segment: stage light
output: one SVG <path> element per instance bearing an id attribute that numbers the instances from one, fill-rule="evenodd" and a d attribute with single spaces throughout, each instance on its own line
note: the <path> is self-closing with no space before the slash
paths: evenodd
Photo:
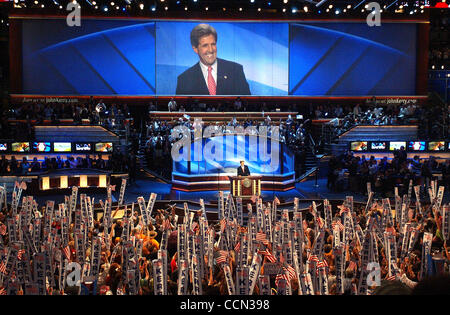
<path id="1" fill-rule="evenodd" d="M 108 11 L 108 8 L 106 7 L 105 6 L 103 10 L 106 12 Z"/>
<path id="2" fill-rule="evenodd" d="M 113 6 L 116 4 L 113 2 L 111 2 L 110 5 Z"/>
<path id="3" fill-rule="evenodd" d="M 250 0 L 251 3 L 254 3 L 255 0 Z"/>
<path id="4" fill-rule="evenodd" d="M 168 9 L 167 5 L 164 9 L 167 11 Z"/>
<path id="5" fill-rule="evenodd" d="M 351 7 L 351 5 L 347 5 L 347 9 L 350 9 Z"/>
<path id="6" fill-rule="evenodd" d="M 119 10 L 121 8 L 118 6 L 116 6 L 116 10 Z"/>
<path id="7" fill-rule="evenodd" d="M 205 10 L 208 11 L 208 7 L 205 7 Z"/>
<path id="8" fill-rule="evenodd" d="M 422 13 L 424 13 L 424 10 L 419 11 Z"/>
<path id="9" fill-rule="evenodd" d="M 327 8 L 326 11 L 327 12 L 331 11 Z"/>
<path id="10" fill-rule="evenodd" d="M 261 8 L 258 8 L 258 12 L 262 11 L 261 10 Z"/>
<path id="11" fill-rule="evenodd" d="M 344 14 L 347 10 L 345 9 L 343 9 Z"/>
<path id="12" fill-rule="evenodd" d="M 140 2 L 139 7 L 142 11 L 144 9 L 144 5 L 145 4 L 141 3 Z"/>
<path id="13" fill-rule="evenodd" d="M 43 8 L 46 6 L 43 4 L 40 6 Z"/>
<path id="14" fill-rule="evenodd" d="M 98 6 L 96 4 L 95 9 L 98 9 Z M 62 8 L 61 6 L 60 8 Z"/>
<path id="15" fill-rule="evenodd" d="M 435 66 L 433 64 L 432 67 L 433 71 L 435 68 Z"/>
<path id="16" fill-rule="evenodd" d="M 188 7 L 183 8 L 185 9 L 186 12 L 188 9 Z"/>
<path id="17" fill-rule="evenodd" d="M 60 4 L 59 9 L 63 9 L 63 8 Z"/>
<path id="18" fill-rule="evenodd" d="M 239 11 L 242 11 L 242 8 L 240 6 Z"/>
<path id="19" fill-rule="evenodd" d="M 93 0 L 92 5 L 94 5 L 95 7 L 96 3 L 95 0 L 94 2 Z"/>
<path id="20" fill-rule="evenodd" d="M 329 6 L 329 9 L 333 8 L 333 5 L 331 3 Z"/>
<path id="21" fill-rule="evenodd" d="M 308 12 L 308 7 L 306 6 L 304 6 L 304 11 L 307 12 Z"/>
<path id="22" fill-rule="evenodd" d="M 380 13 L 384 12 L 382 11 L 384 10 L 380 9 Z"/>
<path id="23" fill-rule="evenodd" d="M 35 3 L 37 6 L 38 2 L 39 1 L 34 1 L 34 5 Z"/>
<path id="24" fill-rule="evenodd" d="M 286 12 L 286 8 L 284 8 L 283 7 L 282 12 Z"/>
<path id="25" fill-rule="evenodd" d="M 224 6 L 223 11 L 226 11 L 226 8 Z"/>
<path id="26" fill-rule="evenodd" d="M 283 3 L 286 3 L 284 4 L 288 3 L 288 0 L 283 0 Z"/>
<path id="27" fill-rule="evenodd" d="M 403 9 L 403 5 L 401 5 L 400 4 L 399 9 Z"/>
<path id="28" fill-rule="evenodd" d="M 337 15 L 340 14 L 340 10 L 336 9 L 338 10 L 335 10 L 335 14 Z"/>
<path id="29" fill-rule="evenodd" d="M 268 5 L 271 6 L 271 2 L 268 2 Z"/>
<path id="30" fill-rule="evenodd" d="M 295 14 L 296 12 L 297 14 L 297 8 L 295 7 L 293 7 L 291 12 Z"/>
<path id="31" fill-rule="evenodd" d="M 154 6 L 152 6 L 151 9 L 151 11 L 155 12 L 156 11 L 156 7 Z"/>
<path id="32" fill-rule="evenodd" d="M 368 8 L 368 4 L 366 4 L 364 8 L 367 9 Z"/>
<path id="33" fill-rule="evenodd" d="M 444 69 L 445 68 L 443 64 L 441 67 L 441 69 Z"/>

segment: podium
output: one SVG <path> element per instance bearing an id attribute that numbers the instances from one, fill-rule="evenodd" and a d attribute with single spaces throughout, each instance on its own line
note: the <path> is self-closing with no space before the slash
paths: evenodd
<path id="1" fill-rule="evenodd" d="M 233 197 L 239 197 L 245 199 L 250 198 L 254 195 L 259 196 L 261 195 L 261 180 L 262 176 L 230 176 L 229 179 L 230 181 L 231 193 Z"/>

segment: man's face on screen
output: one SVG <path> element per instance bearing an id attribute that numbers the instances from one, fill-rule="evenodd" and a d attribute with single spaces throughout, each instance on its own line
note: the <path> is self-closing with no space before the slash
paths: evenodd
<path id="1" fill-rule="evenodd" d="M 199 55 L 200 61 L 204 64 L 208 66 L 213 65 L 217 57 L 217 50 L 215 37 L 212 35 L 207 35 L 209 36 L 204 36 L 200 38 L 198 47 L 193 47 L 194 51 Z"/>

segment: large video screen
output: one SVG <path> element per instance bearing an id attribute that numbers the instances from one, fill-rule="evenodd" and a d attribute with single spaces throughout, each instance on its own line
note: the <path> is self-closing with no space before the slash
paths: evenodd
<path id="1" fill-rule="evenodd" d="M 216 89 L 216 95 L 288 95 L 288 65 L 289 47 L 288 35 L 289 31 L 287 23 L 235 23 L 159 22 L 156 29 L 156 73 L 157 93 L 163 95 L 210 95 L 208 87 L 207 66 L 211 65 L 214 72 L 214 65 L 217 65 L 215 77 Z M 195 36 L 191 42 L 191 33 L 206 34 L 209 29 L 217 34 L 217 41 L 214 35 L 202 36 L 195 43 Z"/>
<path id="2" fill-rule="evenodd" d="M 146 20 L 86 18 L 80 27 L 68 27 L 65 19 L 23 19 L 22 24 L 22 92 L 26 94 L 61 95 L 128 95 L 132 96 L 155 95 L 209 95 L 302 96 L 415 95 L 417 28 L 415 23 L 384 23 L 379 27 L 369 27 L 365 22 L 345 23 L 296 23 L 278 22 L 156 21 Z"/>

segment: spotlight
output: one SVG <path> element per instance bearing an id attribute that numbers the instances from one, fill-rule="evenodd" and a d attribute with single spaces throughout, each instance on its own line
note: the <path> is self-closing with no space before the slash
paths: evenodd
<path id="1" fill-rule="evenodd" d="M 167 5 L 164 9 L 167 11 L 168 9 Z"/>
<path id="2" fill-rule="evenodd" d="M 108 11 L 108 7 L 105 6 L 103 10 L 106 12 Z"/>
<path id="3" fill-rule="evenodd" d="M 351 5 L 347 5 L 347 9 L 350 9 L 351 7 Z"/>
<path id="4" fill-rule="evenodd" d="M 340 14 L 340 10 L 338 9 L 336 9 L 335 12 L 336 15 Z"/>
<path id="5" fill-rule="evenodd" d="M 240 6 L 239 11 L 242 11 L 242 7 L 241 8 Z"/>
<path id="6" fill-rule="evenodd" d="M 283 3 L 286 3 L 284 4 L 288 3 L 288 0 L 283 0 Z"/>
<path id="7" fill-rule="evenodd" d="M 258 8 L 258 12 L 262 11 L 261 10 L 261 8 Z"/>
<path id="8" fill-rule="evenodd" d="M 154 11 L 152 12 L 156 11 L 156 7 L 154 6 L 152 6 L 151 9 L 151 11 Z"/>
<path id="9" fill-rule="evenodd" d="M 293 7 L 291 11 L 291 12 L 295 14 L 296 12 L 297 14 L 297 8 L 295 7 Z"/>
<path id="10" fill-rule="evenodd" d="M 111 2 L 110 5 L 113 6 L 116 4 L 113 2 Z"/>
<path id="11" fill-rule="evenodd" d="M 208 11 L 210 9 L 207 7 L 205 7 L 205 10 Z"/>
<path id="12" fill-rule="evenodd" d="M 282 12 L 286 12 L 286 8 L 284 8 L 283 7 Z"/>
<path id="13" fill-rule="evenodd" d="M 333 8 L 333 5 L 331 3 L 329 6 L 329 9 Z"/>
<path id="14" fill-rule="evenodd" d="M 186 12 L 188 9 L 188 7 L 183 8 L 185 9 Z"/>
<path id="15" fill-rule="evenodd" d="M 304 6 L 304 11 L 307 12 L 308 12 L 308 7 L 306 6 Z"/>
<path id="16" fill-rule="evenodd" d="M 144 5 L 142 2 L 140 5 L 139 3 L 139 7 L 142 11 L 144 9 Z"/>

